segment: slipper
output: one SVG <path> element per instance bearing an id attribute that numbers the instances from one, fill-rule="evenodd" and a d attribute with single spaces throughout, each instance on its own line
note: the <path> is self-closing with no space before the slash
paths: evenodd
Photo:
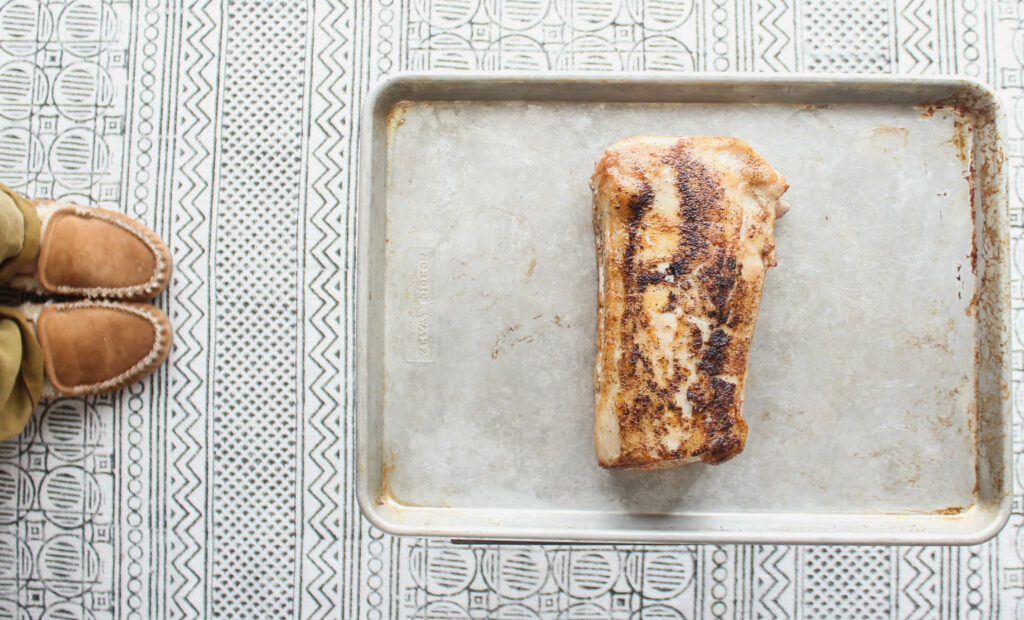
<path id="1" fill-rule="evenodd" d="M 66 303 L 22 304 L 19 309 L 33 325 L 42 350 L 44 371 L 50 385 L 43 388 L 43 398 L 57 395 L 76 396 L 114 392 L 149 376 L 162 364 L 169 354 L 172 340 L 171 326 L 165 314 L 150 304 L 86 300 Z"/>
<path id="2" fill-rule="evenodd" d="M 40 199 L 29 199 L 41 219 L 40 248 L 34 275 L 19 274 L 9 283 L 12 288 L 34 292 L 94 298 L 141 300 L 156 297 L 168 286 L 172 269 L 172 259 L 166 244 L 151 230 L 139 222 L 122 214 L 97 207 L 88 207 Z"/>

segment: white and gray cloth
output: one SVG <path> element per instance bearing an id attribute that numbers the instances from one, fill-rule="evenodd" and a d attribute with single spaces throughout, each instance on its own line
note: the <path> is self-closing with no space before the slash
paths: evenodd
<path id="1" fill-rule="evenodd" d="M 372 2 L 312 0 L 6 0 L 0 4 L 0 178 L 26 194 L 97 204 L 139 217 L 169 242 L 177 268 L 169 291 L 158 300 L 175 325 L 176 342 L 168 364 L 149 381 L 107 398 L 54 400 L 41 407 L 21 439 L 0 445 L 0 617 L 190 618 L 203 616 L 337 618 L 877 618 L 1024 618 L 1024 507 L 1018 481 L 1011 522 L 995 541 L 977 547 L 601 546 L 461 546 L 446 541 L 386 536 L 363 521 L 353 496 L 352 362 L 354 210 L 358 111 L 368 89 L 384 75 L 403 70 L 870 72 L 973 75 L 997 88 L 1008 113 L 1014 312 L 1023 310 L 1021 234 L 1024 151 L 1024 3 L 999 0 L 738 0 L 385 0 Z M 1024 318 L 1014 316 L 1014 444 L 1020 460 L 1024 407 Z"/>

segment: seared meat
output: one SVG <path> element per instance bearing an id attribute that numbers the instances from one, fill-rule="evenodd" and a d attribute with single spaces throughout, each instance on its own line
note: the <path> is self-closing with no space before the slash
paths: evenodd
<path id="1" fill-rule="evenodd" d="M 782 177 L 742 140 L 716 137 L 637 136 L 611 146 L 597 164 L 591 181 L 599 276 L 595 393 L 596 407 L 595 442 L 599 465 L 611 468 L 665 468 L 698 461 L 717 464 L 742 452 L 748 428 L 741 415 L 747 362 L 766 269 L 777 264 L 772 236 L 776 214 L 786 209 L 778 200 L 788 186 Z"/>

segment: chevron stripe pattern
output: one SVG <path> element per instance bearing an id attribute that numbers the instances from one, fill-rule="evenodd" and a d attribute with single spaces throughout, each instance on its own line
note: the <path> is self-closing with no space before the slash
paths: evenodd
<path id="1" fill-rule="evenodd" d="M 172 289 L 181 293 L 175 296 L 175 342 L 170 379 L 174 413 L 161 423 L 160 434 L 164 467 L 161 472 L 166 499 L 158 514 L 167 524 L 163 561 L 167 569 L 157 573 L 164 578 L 157 584 L 160 601 L 157 608 L 168 617 L 179 618 L 197 617 L 205 612 L 207 481 L 207 414 L 211 408 L 209 386 L 211 352 L 209 333 L 213 311 L 208 267 L 213 212 L 212 175 L 217 93 L 215 87 L 218 65 L 221 16 L 212 1 L 195 5 L 186 18 L 171 23 L 182 34 L 180 48 L 169 50 L 177 63 L 177 111 L 168 121 L 173 133 L 182 137 L 177 148 L 171 192 L 175 229 L 169 241 L 176 264 Z"/>
<path id="2" fill-rule="evenodd" d="M 786 0 L 755 0 L 755 41 L 754 66 L 760 71 L 794 71 L 796 66 L 793 43 L 793 24 L 795 20 L 794 6 Z"/>
<path id="3" fill-rule="evenodd" d="M 795 553 L 793 549 L 785 546 L 759 546 L 755 555 L 755 566 L 761 569 L 755 571 L 753 579 L 755 584 L 753 597 L 755 602 L 754 618 L 789 618 L 794 616 L 795 608 L 795 599 L 792 575 L 793 574 Z"/>
<path id="4" fill-rule="evenodd" d="M 309 175 L 311 190 L 307 196 L 307 220 L 306 244 L 309 256 L 304 270 L 308 324 L 307 332 L 311 334 L 306 377 L 306 432 L 308 449 L 304 470 L 305 485 L 303 551 L 308 569 L 304 572 L 301 614 L 310 618 L 332 618 L 342 609 L 342 617 L 350 617 L 339 597 L 343 580 L 356 573 L 339 569 L 354 562 L 351 543 L 351 520 L 358 520 L 357 509 L 350 495 L 343 493 L 338 479 L 351 477 L 342 454 L 350 454 L 352 442 L 347 440 L 341 412 L 347 410 L 344 379 L 332 370 L 349 352 L 345 341 L 348 331 L 338 310 L 346 303 L 343 256 L 349 244 L 345 236 L 354 228 L 343 225 L 349 186 L 344 165 L 353 149 L 348 107 L 351 102 L 353 69 L 349 51 L 353 37 L 352 8 L 345 3 L 318 3 L 315 8 L 313 41 L 315 53 L 313 73 L 311 148 Z M 345 589 L 355 589 L 349 582 Z"/>
<path id="5" fill-rule="evenodd" d="M 1015 454 L 1024 463 L 1024 244 L 1024 7 L 1010 0 L 737 0 L 380 0 L 270 0 L 253 3 L 204 0 L 6 0 L 0 2 L 0 179 L 29 193 L 93 202 L 143 218 L 168 240 L 177 268 L 169 291 L 157 301 L 170 315 L 177 337 L 168 365 L 149 381 L 110 398 L 54 400 L 41 406 L 21 437 L 0 445 L 0 618 L 194 618 L 198 617 L 407 618 L 1007 618 L 1024 617 L 1024 468 L 1017 467 L 1013 518 L 995 541 L 971 548 L 458 544 L 443 540 L 391 537 L 365 522 L 354 499 L 353 389 L 357 120 L 367 91 L 384 76 L 407 70 L 691 72 L 721 70 L 968 74 L 990 83 L 1004 97 L 1011 178 Z"/>
<path id="6" fill-rule="evenodd" d="M 898 29 L 896 36 L 900 54 L 898 64 L 900 72 L 914 74 L 935 72 L 939 64 L 936 59 L 937 43 L 938 8 L 937 3 L 931 0 L 916 0 L 903 6 L 899 14 Z"/>
<path id="7" fill-rule="evenodd" d="M 940 598 L 941 551 L 933 548 L 918 548 L 906 549 L 900 553 L 901 563 L 900 572 L 901 578 L 899 603 L 901 610 L 900 617 L 910 620 L 919 620 L 934 617 L 938 611 L 936 603 Z"/>

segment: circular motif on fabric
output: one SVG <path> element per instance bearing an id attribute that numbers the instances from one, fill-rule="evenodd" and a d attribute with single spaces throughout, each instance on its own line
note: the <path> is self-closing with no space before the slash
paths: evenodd
<path id="1" fill-rule="evenodd" d="M 487 617 L 493 620 L 535 620 L 540 618 L 537 612 L 519 603 L 511 603 L 502 605 L 490 612 Z"/>
<path id="2" fill-rule="evenodd" d="M 40 423 L 42 440 L 50 446 L 50 453 L 65 461 L 74 461 L 82 459 L 93 450 L 99 438 L 101 428 L 99 417 L 94 407 L 82 399 L 67 398 L 52 401 L 43 412 Z"/>
<path id="3" fill-rule="evenodd" d="M 417 545 L 410 549 L 409 560 L 409 568 L 414 581 L 432 595 L 451 596 L 466 589 L 476 575 L 476 561 L 472 550 L 430 547 L 425 545 Z"/>
<path id="4" fill-rule="evenodd" d="M 0 130 L 0 167 L 4 170 L 5 180 L 14 185 L 20 185 L 26 183 L 35 176 L 41 166 L 44 159 L 44 150 L 40 141 L 25 128 L 11 127 Z M 23 430 L 23 437 L 27 436 Z"/>
<path id="5" fill-rule="evenodd" d="M 35 488 L 32 480 L 28 473 L 15 465 L 9 463 L 0 464 L 0 525 L 8 525 L 16 523 L 23 514 L 33 506 L 35 495 Z"/>
<path id="6" fill-rule="evenodd" d="M 432 26 L 441 29 L 450 29 L 459 27 L 469 22 L 478 10 L 479 0 L 413 0 L 412 7 L 415 12 Z"/>
<path id="7" fill-rule="evenodd" d="M 622 70 L 622 60 L 618 53 L 606 39 L 593 35 L 584 35 L 575 39 L 564 47 L 556 59 L 554 67 L 558 70 L 611 71 Z"/>
<path id="8" fill-rule="evenodd" d="M 426 54 L 427 68 L 442 70 L 471 70 L 477 67 L 477 58 L 470 42 L 459 36 L 448 33 L 441 33 L 424 40 L 419 50 L 420 54 Z"/>
<path id="9" fill-rule="evenodd" d="M 686 551 L 666 552 L 631 552 L 625 562 L 624 573 L 631 587 L 642 594 L 645 599 L 666 600 L 675 597 L 688 586 L 694 576 L 694 561 L 692 555 Z"/>
<path id="10" fill-rule="evenodd" d="M 98 577 L 100 568 L 99 556 L 94 547 L 77 536 L 69 535 L 60 535 L 46 542 L 40 550 L 37 560 L 39 575 L 48 590 L 65 597 L 77 596 L 90 589 Z"/>
<path id="11" fill-rule="evenodd" d="M 41 49 L 44 43 L 51 38 L 53 26 L 53 18 L 46 5 L 38 0 L 15 0 L 5 3 L 0 10 L 0 48 L 14 56 L 28 56 Z"/>
<path id="12" fill-rule="evenodd" d="M 542 549 L 498 550 L 491 549 L 486 551 L 481 562 L 481 573 L 486 583 L 502 597 L 517 599 L 525 598 L 539 591 L 547 578 L 548 560 Z"/>
<path id="13" fill-rule="evenodd" d="M 98 109 L 109 105 L 113 97 L 112 79 L 105 69 L 91 63 L 75 63 L 64 68 L 55 78 L 53 88 L 53 96 L 55 104 L 62 114 L 73 120 L 81 121 L 97 117 Z"/>
<path id="14" fill-rule="evenodd" d="M 550 0 L 484 0 L 484 8 L 491 20 L 502 27 L 511 30 L 526 30 L 540 23 L 548 12 Z"/>
<path id="15" fill-rule="evenodd" d="M 553 553 L 551 558 L 552 574 L 559 588 L 575 598 L 594 598 L 608 591 L 616 581 L 620 570 L 618 553 L 611 551 L 580 551 L 560 550 Z"/>
<path id="16" fill-rule="evenodd" d="M 33 63 L 26 61 L 13 61 L 0 66 L 0 116 L 13 120 L 21 120 L 29 117 L 34 107 L 44 103 L 47 97 L 48 83 L 46 76 Z"/>
<path id="17" fill-rule="evenodd" d="M 646 607 L 635 612 L 630 616 L 630 620 L 682 620 L 686 617 L 679 611 L 666 605 L 659 604 Z"/>
<path id="18" fill-rule="evenodd" d="M 94 620 L 95 616 L 79 602 L 63 602 L 55 605 L 49 606 L 43 614 L 40 620 Z"/>
<path id="19" fill-rule="evenodd" d="M 48 161 L 51 170 L 60 183 L 70 188 L 84 189 L 92 186 L 92 173 L 97 170 L 106 170 L 109 159 L 109 148 L 100 136 L 90 129 L 82 128 L 73 128 L 57 136 L 50 148 Z"/>
<path id="20" fill-rule="evenodd" d="M 688 19 L 693 10 L 694 4 L 693 0 L 627 0 L 626 6 L 631 18 L 637 23 L 643 26 L 647 31 L 668 31 L 679 27 Z"/>
<path id="21" fill-rule="evenodd" d="M 33 568 L 32 555 L 27 545 L 21 541 L 13 534 L 0 534 L 0 594 L 4 595 L 13 593 L 26 585 L 26 576 L 31 575 Z"/>
<path id="22" fill-rule="evenodd" d="M 515 34 L 503 37 L 495 41 L 485 50 L 482 61 L 482 66 L 485 70 L 496 71 L 547 71 L 550 65 L 547 53 L 539 42 L 527 36 Z"/>
<path id="23" fill-rule="evenodd" d="M 575 30 L 584 31 L 594 31 L 599 30 L 609 25 L 614 21 L 620 10 L 620 0 L 554 0 L 554 5 L 558 14 L 564 22 Z"/>
<path id="24" fill-rule="evenodd" d="M 42 479 L 39 492 L 41 505 L 47 518 L 55 524 L 65 528 L 73 528 L 80 527 L 91 520 L 98 511 L 103 500 L 99 484 L 92 474 L 74 466 L 62 466 L 51 471 Z"/>
<path id="25" fill-rule="evenodd" d="M 581 603 L 570 607 L 558 616 L 558 620 L 610 620 L 611 616 L 609 612 L 592 603 Z"/>
<path id="26" fill-rule="evenodd" d="M 455 603 L 450 601 L 434 601 L 423 606 L 415 611 L 412 617 L 415 620 L 444 620 L 453 619 L 464 620 L 471 617 L 469 613 L 462 607 Z"/>
<path id="27" fill-rule="evenodd" d="M 117 30 L 117 20 L 116 15 L 110 6 L 98 0 L 78 0 L 67 5 L 59 15 L 57 25 L 57 35 L 63 49 L 75 56 L 84 57 L 94 56 L 107 47 L 106 43 L 115 37 Z"/>
<path id="28" fill-rule="evenodd" d="M 16 620 L 31 620 L 31 616 L 27 610 L 12 601 L 6 600 L 0 600 L 0 618 Z M 44 613 L 43 617 L 47 617 Z"/>
<path id="29" fill-rule="evenodd" d="M 690 72 L 694 71 L 695 65 L 694 56 L 687 46 L 677 39 L 666 35 L 654 35 L 637 42 L 629 52 L 627 64 L 630 71 L 659 71 Z"/>

